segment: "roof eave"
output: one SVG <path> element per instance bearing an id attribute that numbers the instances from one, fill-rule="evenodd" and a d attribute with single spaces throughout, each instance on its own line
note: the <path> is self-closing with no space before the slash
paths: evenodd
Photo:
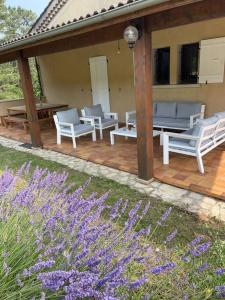
<path id="1" fill-rule="evenodd" d="M 25 36 L 23 39 L 15 41 L 5 45 L 0 49 L 0 53 L 4 53 L 8 51 L 15 50 L 21 50 L 25 47 L 45 39 L 53 38 L 64 33 L 77 30 L 82 28 L 109 20 L 119 16 L 130 14 L 139 10 L 166 2 L 169 2 L 169 0 L 137 0 L 134 2 L 130 3 L 123 6 L 119 6 L 111 10 L 108 10 L 84 19 L 79 20 L 74 23 L 66 24 L 61 27 L 57 27 L 51 30 L 47 30 L 41 33 L 30 35 Z"/>

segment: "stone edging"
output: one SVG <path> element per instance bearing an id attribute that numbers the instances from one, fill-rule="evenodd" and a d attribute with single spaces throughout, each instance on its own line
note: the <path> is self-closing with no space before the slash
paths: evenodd
<path id="1" fill-rule="evenodd" d="M 225 222 L 225 202 L 223 202 L 211 197 L 207 197 L 197 193 L 192 192 L 162 183 L 157 181 L 153 181 L 146 185 L 139 181 L 136 175 L 131 174 L 118 170 L 97 164 L 77 158 L 52 151 L 41 149 L 30 149 L 22 148 L 20 142 L 0 137 L 0 143 L 2 146 L 14 149 L 18 151 L 30 153 L 46 160 L 54 161 L 77 171 L 84 172 L 90 175 L 107 178 L 115 181 L 123 185 L 126 185 L 133 189 L 152 197 L 158 198 L 163 201 L 179 207 L 189 212 L 196 214 L 201 218 L 206 219 L 213 218 Z"/>

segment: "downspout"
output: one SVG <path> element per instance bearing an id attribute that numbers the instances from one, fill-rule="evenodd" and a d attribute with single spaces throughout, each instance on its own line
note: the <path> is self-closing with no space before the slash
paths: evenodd
<path id="1" fill-rule="evenodd" d="M 111 10 L 113 11 L 107 10 L 106 12 L 100 13 L 96 15 L 78 21 L 73 24 L 67 24 L 62 27 L 53 29 L 34 36 L 28 36 L 24 39 L 20 41 L 13 42 L 8 45 L 2 47 L 2 51 L 0 48 L 0 53 L 9 49 L 11 50 L 16 47 L 20 47 L 31 44 L 38 41 L 56 36 L 59 34 L 68 33 L 69 30 L 73 31 L 81 28 L 87 26 L 93 25 L 113 18 L 131 13 L 148 7 L 166 2 L 169 2 L 169 0 L 139 0 L 139 1 L 131 3 L 121 7 L 117 7 Z M 195 0 L 198 1 L 203 1 L 201 0 Z"/>

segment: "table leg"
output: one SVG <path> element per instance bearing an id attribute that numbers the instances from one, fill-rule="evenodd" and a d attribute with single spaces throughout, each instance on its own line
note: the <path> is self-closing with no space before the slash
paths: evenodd
<path id="1" fill-rule="evenodd" d="M 113 132 L 110 132 L 110 137 L 111 145 L 114 145 L 115 144 L 115 140 Z"/>
<path id="2" fill-rule="evenodd" d="M 161 130 L 160 137 L 160 146 L 163 146 L 163 138 L 164 132 L 165 131 Z"/>

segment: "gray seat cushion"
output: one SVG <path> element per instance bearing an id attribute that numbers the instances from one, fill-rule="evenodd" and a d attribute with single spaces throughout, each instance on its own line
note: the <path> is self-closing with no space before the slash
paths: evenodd
<path id="1" fill-rule="evenodd" d="M 75 109 L 71 109 L 64 111 L 57 112 L 56 114 L 58 118 L 59 122 L 63 122 L 72 124 L 77 125 L 75 124 L 80 124 L 80 120 L 79 115 L 77 109 L 73 108 Z"/>
<path id="2" fill-rule="evenodd" d="M 118 124 L 118 120 L 112 119 L 102 119 L 102 127 L 105 128 L 110 126 L 114 126 L 114 125 Z M 97 120 L 95 123 L 96 128 L 99 128 L 99 123 Z"/>
<path id="3" fill-rule="evenodd" d="M 195 136 L 200 136 L 204 127 L 212 125 L 218 122 L 218 118 L 217 116 L 213 116 L 202 120 L 198 120 L 197 124 L 193 127 L 193 131 L 192 135 Z M 196 144 L 196 141 L 192 140 L 191 142 L 190 140 L 190 145 L 193 146 L 197 145 Z"/>
<path id="4" fill-rule="evenodd" d="M 80 124 L 78 125 L 74 125 L 74 128 L 75 136 L 77 136 L 81 134 L 83 134 L 87 132 L 93 131 L 94 129 L 94 127 L 86 124 Z M 71 129 L 67 127 L 61 129 L 61 133 L 71 134 Z"/>
<path id="5" fill-rule="evenodd" d="M 155 117 L 170 118 L 176 118 L 176 108 L 177 106 L 175 102 L 158 102 L 157 104 Z"/>
<path id="6" fill-rule="evenodd" d="M 164 118 L 154 117 L 153 120 L 154 127 L 160 126 L 158 127 L 173 128 L 177 128 L 186 129 L 190 127 L 190 120 L 188 119 L 182 119 L 168 118 Z"/>
<path id="7" fill-rule="evenodd" d="M 169 147 L 177 150 L 187 150 L 191 152 L 195 153 L 196 151 L 195 147 L 190 146 L 189 140 L 181 139 L 171 138 L 170 141 Z"/>
<path id="8" fill-rule="evenodd" d="M 180 103 L 178 101 L 177 106 L 177 113 L 176 117 L 181 119 L 186 118 L 190 119 L 190 116 L 193 115 L 197 114 L 201 112 L 201 103 L 196 102 L 190 103 L 191 102 L 187 103 L 184 102 Z"/>
<path id="9" fill-rule="evenodd" d="M 193 145 L 190 144 L 190 140 L 189 139 L 185 139 L 171 138 L 170 141 L 170 147 L 175 148 L 173 149 L 183 150 L 187 150 L 194 153 L 196 152 L 196 145 L 197 141 L 194 141 Z M 213 144 L 213 140 L 212 139 L 208 139 L 208 140 L 203 141 L 201 145 L 199 146 L 203 147 L 204 150 L 204 146 L 208 147 L 209 145 Z M 187 135 L 194 136 L 193 133 L 194 129 L 192 128 L 188 130 L 182 133 L 182 134 Z"/>
<path id="10" fill-rule="evenodd" d="M 91 116 L 99 117 L 104 118 L 104 113 L 103 113 L 101 104 L 96 104 L 98 105 L 95 105 L 91 107 L 84 107 L 85 115 L 86 116 L 88 117 Z"/>

